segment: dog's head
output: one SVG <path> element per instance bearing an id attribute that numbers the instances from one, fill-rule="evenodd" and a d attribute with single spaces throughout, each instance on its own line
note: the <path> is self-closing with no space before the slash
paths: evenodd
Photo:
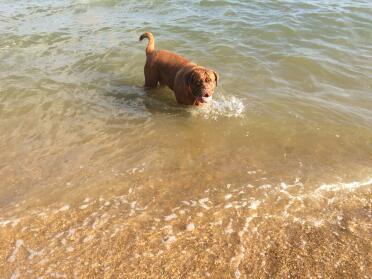
<path id="1" fill-rule="evenodd" d="M 194 105 L 200 106 L 204 103 L 208 102 L 211 98 L 214 92 L 215 87 L 217 86 L 218 80 L 218 75 L 215 71 L 211 70 L 201 67 L 197 67 L 189 71 L 185 76 L 185 82 L 191 94 L 194 99 Z"/>

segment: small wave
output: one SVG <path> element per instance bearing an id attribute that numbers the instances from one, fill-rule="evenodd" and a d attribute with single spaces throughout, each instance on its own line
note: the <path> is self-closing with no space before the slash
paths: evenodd
<path id="1" fill-rule="evenodd" d="M 244 103 L 243 103 L 242 99 L 238 98 L 234 96 L 228 97 L 221 96 L 217 99 L 213 99 L 210 103 L 206 104 L 202 107 L 197 109 L 193 109 L 191 113 L 194 115 L 203 117 L 206 119 L 213 119 L 215 120 L 221 117 L 225 117 L 232 118 L 230 117 L 240 118 L 244 117 L 245 107 Z"/>
<path id="2" fill-rule="evenodd" d="M 372 178 L 362 182 L 356 181 L 348 183 L 327 184 L 323 184 L 314 192 L 325 191 L 337 191 L 344 190 L 353 191 L 359 188 L 366 186 L 372 186 Z"/>

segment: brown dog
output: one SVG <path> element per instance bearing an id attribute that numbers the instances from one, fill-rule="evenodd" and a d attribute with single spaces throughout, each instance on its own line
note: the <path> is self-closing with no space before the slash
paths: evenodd
<path id="1" fill-rule="evenodd" d="M 146 63 L 144 68 L 145 80 L 145 87 L 150 88 L 156 87 L 158 83 L 166 85 L 174 91 L 177 101 L 182 104 L 200 106 L 211 99 L 218 80 L 218 75 L 215 71 L 199 66 L 180 56 L 171 52 L 163 50 L 154 50 L 154 37 L 149 31 L 140 36 L 139 40 L 141 41 L 145 38 L 147 38 L 148 42 L 146 50 Z"/>

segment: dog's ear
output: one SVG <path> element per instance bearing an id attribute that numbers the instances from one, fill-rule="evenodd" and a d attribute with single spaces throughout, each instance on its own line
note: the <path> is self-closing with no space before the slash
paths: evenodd
<path id="1" fill-rule="evenodd" d="M 216 87 L 218 84 L 219 74 L 218 76 L 217 72 L 213 71 L 215 77 Z"/>
<path id="2" fill-rule="evenodd" d="M 190 87 L 193 81 L 194 76 L 194 72 L 195 71 L 191 70 L 190 71 L 186 73 L 184 78 L 185 80 L 185 84 L 189 87 Z"/>

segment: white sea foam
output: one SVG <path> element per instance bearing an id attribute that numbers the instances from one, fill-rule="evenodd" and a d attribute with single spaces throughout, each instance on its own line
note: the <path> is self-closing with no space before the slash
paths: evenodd
<path id="1" fill-rule="evenodd" d="M 226 204 L 224 208 L 227 209 L 227 208 L 231 208 L 233 206 L 231 205 L 233 204 L 229 203 L 227 204 Z"/>
<path id="2" fill-rule="evenodd" d="M 190 206 L 190 203 L 187 201 L 180 201 L 183 203 L 188 206 Z"/>
<path id="3" fill-rule="evenodd" d="M 192 109 L 191 112 L 194 115 L 200 115 L 207 119 L 217 119 L 220 117 L 229 117 L 227 118 L 236 117 L 244 117 L 245 106 L 242 99 L 232 96 L 228 97 L 220 96 L 214 99 L 213 99 L 208 103 L 204 104 L 204 106 L 196 109 Z"/>
<path id="4" fill-rule="evenodd" d="M 33 249 L 26 248 L 27 252 L 28 250 L 29 255 L 28 259 L 31 260 L 35 257 L 37 256 L 41 256 L 45 253 L 44 252 L 43 250 L 39 251 L 31 250 Z"/>
<path id="5" fill-rule="evenodd" d="M 204 199 L 199 199 L 199 202 L 200 206 L 207 210 L 209 210 L 209 208 L 206 204 L 208 201 L 209 203 L 209 198 L 202 198 Z"/>
<path id="6" fill-rule="evenodd" d="M 249 208 L 253 209 L 257 209 L 260 204 L 261 204 L 261 201 L 257 200 L 253 200 L 252 202 L 251 200 L 251 203 L 249 207 Z"/>
<path id="7" fill-rule="evenodd" d="M 66 211 L 70 209 L 70 206 L 68 205 L 64 205 L 64 206 L 57 210 L 57 212 L 61 212 Z"/>
<path id="8" fill-rule="evenodd" d="M 195 229 L 195 225 L 192 223 L 191 223 L 187 225 L 186 228 L 187 231 L 193 231 Z"/>
<path id="9" fill-rule="evenodd" d="M 13 227 L 15 227 L 20 221 L 20 219 L 16 218 L 18 219 L 16 219 L 0 220 L 0 225 L 1 227 L 5 227 L 9 224 Z"/>
<path id="10" fill-rule="evenodd" d="M 71 228 L 68 230 L 68 234 L 67 237 L 71 237 L 72 236 L 75 234 L 76 230 L 75 228 Z"/>
<path id="11" fill-rule="evenodd" d="M 71 247 L 67 247 L 66 250 L 66 251 L 70 253 L 74 251 L 74 248 L 70 246 Z"/>
<path id="12" fill-rule="evenodd" d="M 337 191 L 344 190 L 353 191 L 359 188 L 366 186 L 372 186 L 372 178 L 371 178 L 361 182 L 356 181 L 348 183 L 344 183 L 328 184 L 323 184 L 314 192 L 325 191 Z"/>
<path id="13" fill-rule="evenodd" d="M 232 222 L 231 218 L 228 225 L 225 229 L 225 233 L 228 234 L 230 234 L 234 232 L 233 228 L 232 227 Z"/>
<path id="14" fill-rule="evenodd" d="M 165 222 L 166 221 L 170 221 L 177 218 L 177 215 L 173 213 L 169 215 L 164 217 Z"/>
<path id="15" fill-rule="evenodd" d="M 56 272 L 51 272 L 50 275 L 55 278 L 66 278 L 68 277 L 64 274 L 63 274 Z"/>
<path id="16" fill-rule="evenodd" d="M 16 269 L 12 274 L 10 278 L 11 279 L 15 279 L 19 278 L 21 274 L 20 273 L 18 269 Z"/>
<path id="17" fill-rule="evenodd" d="M 81 210 L 85 209 L 90 205 L 88 204 L 84 204 L 79 207 Z"/>
<path id="18" fill-rule="evenodd" d="M 94 239 L 94 236 L 92 235 L 88 235 L 90 236 L 85 237 L 83 240 L 84 243 L 88 242 Z"/>
<path id="19" fill-rule="evenodd" d="M 22 240 L 17 240 L 15 246 L 15 247 L 11 255 L 7 260 L 7 261 L 11 263 L 15 261 L 16 259 L 16 257 L 20 248 L 24 245 L 24 241 Z"/>
<path id="20" fill-rule="evenodd" d="M 198 203 L 192 200 L 190 202 L 192 207 L 196 206 L 197 204 Z"/>

